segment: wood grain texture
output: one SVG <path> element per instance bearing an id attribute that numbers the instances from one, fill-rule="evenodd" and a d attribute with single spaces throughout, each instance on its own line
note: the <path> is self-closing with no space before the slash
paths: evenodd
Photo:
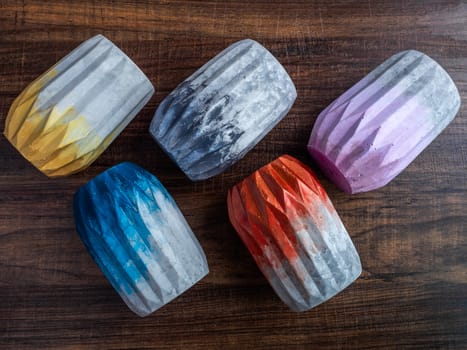
<path id="1" fill-rule="evenodd" d="M 0 137 L 0 349 L 135 349 L 467 349 L 467 174 L 467 4 L 462 1 L 405 0 L 333 1 L 91 1 L 0 1 L 0 128 L 13 100 L 26 85 L 82 41 L 97 33 L 105 34 L 134 59 L 156 85 L 156 95 L 105 153 L 86 171 L 67 178 L 47 179 Z M 341 192 L 322 176 L 307 154 L 305 146 L 314 121 L 325 106 L 389 56 L 403 49 L 420 49 L 444 65 L 457 84 L 463 103 L 457 119 L 398 177 L 381 190 L 350 196 Z M 201 283 L 150 317 L 139 319 L 127 309 L 88 255 L 74 228 L 70 199 L 78 187 L 108 167 L 122 161 L 133 161 L 157 175 L 176 199 L 205 250 L 211 272 Z M 360 253 L 364 272 L 360 279 L 341 294 L 309 312 L 298 314 L 289 312 L 272 291 L 228 221 L 226 206 L 226 190 L 261 166 L 286 152 L 315 168 Z M 285 66 L 297 86 L 298 98 L 289 115 L 241 161 L 220 176 L 192 184 L 156 145 L 147 132 L 152 115 L 160 102 L 179 83 L 227 45 L 244 38 L 256 39 L 272 51 Z"/>

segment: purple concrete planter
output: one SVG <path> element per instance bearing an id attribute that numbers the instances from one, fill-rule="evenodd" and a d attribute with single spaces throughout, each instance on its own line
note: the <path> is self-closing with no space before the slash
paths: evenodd
<path id="1" fill-rule="evenodd" d="M 420 52 L 412 50 L 399 53 L 391 57 L 342 95 L 320 113 L 312 131 L 308 144 L 308 150 L 320 167 L 335 184 L 347 193 L 358 193 L 380 188 L 388 183 L 408 166 L 436 137 L 454 118 L 460 107 L 460 96 L 454 83 L 444 69 L 431 58 Z"/>

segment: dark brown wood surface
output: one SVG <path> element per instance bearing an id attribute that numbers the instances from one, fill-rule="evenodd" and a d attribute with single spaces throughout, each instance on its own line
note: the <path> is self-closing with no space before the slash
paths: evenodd
<path id="1" fill-rule="evenodd" d="M 48 179 L 22 158 L 4 138 L 0 137 L 0 349 L 79 349 L 125 349 L 129 348 L 192 349 L 467 349 L 467 3 L 460 1 L 228 1 L 30 1 L 0 1 L 0 128 L 13 100 L 28 83 L 80 43 L 94 34 L 103 33 L 130 55 L 156 85 L 156 95 L 94 165 L 79 174 L 62 179 Z M 400 176 L 383 189 L 353 196 L 344 194 L 324 178 L 306 152 L 305 144 L 317 115 L 330 102 L 390 55 L 407 48 L 419 49 L 439 61 L 453 77 L 462 95 L 462 108 L 456 119 Z M 226 206 L 226 189 L 284 152 L 297 157 L 317 171 L 360 253 L 364 271 L 360 279 L 338 296 L 309 312 L 297 314 L 288 311 L 264 279 L 228 221 Z M 211 273 L 181 297 L 144 320 L 131 313 L 110 286 L 87 253 L 74 228 L 70 199 L 78 187 L 110 166 L 123 161 L 134 161 L 157 175 L 176 199 L 206 252 Z M 175 86 L 223 48 L 244 37 L 258 40 L 274 53 L 292 76 L 298 91 L 298 99 L 288 116 L 241 161 L 220 176 L 197 183 L 190 182 L 149 137 L 148 127 L 156 107 Z"/>

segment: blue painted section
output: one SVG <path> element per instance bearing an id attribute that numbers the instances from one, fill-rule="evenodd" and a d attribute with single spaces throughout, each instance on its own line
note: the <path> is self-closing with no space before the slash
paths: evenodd
<path id="1" fill-rule="evenodd" d="M 156 259 L 161 255 L 156 244 L 151 244 L 151 233 L 143 221 L 138 205 L 142 203 L 151 211 L 156 211 L 160 210 L 154 195 L 161 194 L 171 203 L 176 206 L 172 198 L 157 178 L 137 165 L 130 163 L 122 163 L 111 168 L 99 175 L 79 189 L 74 196 L 74 213 L 76 228 L 88 251 L 116 290 L 124 297 L 136 298 L 140 303 L 145 304 L 145 298 L 135 284 L 139 281 L 145 281 L 152 286 L 157 284 L 141 257 L 145 256 L 149 259 Z"/>

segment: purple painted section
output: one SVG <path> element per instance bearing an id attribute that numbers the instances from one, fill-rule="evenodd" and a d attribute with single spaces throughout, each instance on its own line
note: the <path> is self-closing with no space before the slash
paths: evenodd
<path id="1" fill-rule="evenodd" d="M 436 137 L 452 120 L 460 107 L 460 97 L 456 88 L 450 77 L 437 63 L 427 56 L 417 51 L 407 51 L 394 55 L 347 91 L 321 112 L 312 131 L 308 145 L 309 152 L 325 173 L 339 188 L 348 193 L 364 192 L 384 186 L 408 166 Z"/>

